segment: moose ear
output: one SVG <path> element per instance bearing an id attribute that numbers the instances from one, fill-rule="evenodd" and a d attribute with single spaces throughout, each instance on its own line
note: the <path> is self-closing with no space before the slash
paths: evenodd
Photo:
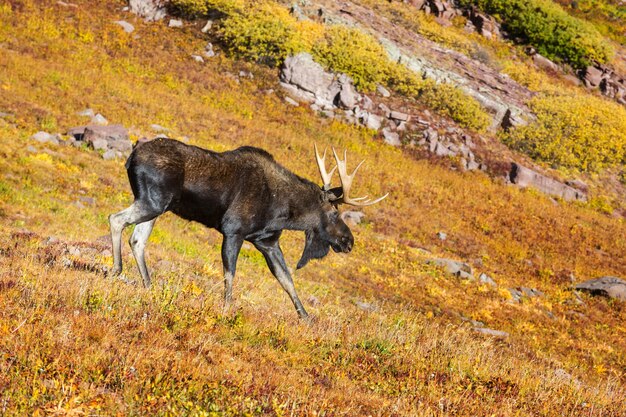
<path id="1" fill-rule="evenodd" d="M 297 265 L 296 269 L 300 269 L 306 265 L 310 259 L 318 259 L 322 258 L 328 254 L 330 247 L 330 245 L 320 238 L 318 234 L 315 230 L 308 230 L 304 233 L 306 238 L 305 247 L 302 256 Z"/>

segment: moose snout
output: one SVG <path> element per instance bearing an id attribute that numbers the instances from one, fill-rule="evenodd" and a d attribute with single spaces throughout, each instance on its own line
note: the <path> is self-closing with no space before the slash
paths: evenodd
<path id="1" fill-rule="evenodd" d="M 352 249 L 354 242 L 353 243 L 353 238 L 350 236 L 342 236 L 341 241 L 342 251 L 345 253 L 349 253 Z"/>

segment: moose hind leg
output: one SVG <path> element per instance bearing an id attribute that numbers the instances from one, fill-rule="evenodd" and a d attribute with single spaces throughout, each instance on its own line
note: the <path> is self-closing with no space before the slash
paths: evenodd
<path id="1" fill-rule="evenodd" d="M 156 219 L 152 219 L 152 220 L 142 223 L 136 225 L 129 242 L 143 281 L 144 287 L 148 288 L 151 284 L 150 276 L 145 261 L 145 247 L 153 228 Z"/>
<path id="2" fill-rule="evenodd" d="M 117 213 L 110 215 L 109 219 L 113 253 L 113 268 L 111 272 L 112 275 L 117 275 L 121 273 L 122 269 L 121 242 L 122 233 L 125 228 L 130 225 L 145 222 L 156 217 L 160 213 L 154 213 L 153 210 L 147 209 L 138 201 L 135 201 L 131 206 Z"/>
<path id="3" fill-rule="evenodd" d="M 236 270 L 237 259 L 244 239 L 236 235 L 225 235 L 222 244 L 222 256 L 224 275 L 225 292 L 224 293 L 224 306 L 226 310 L 230 307 L 232 300 L 232 288 L 234 277 Z"/>

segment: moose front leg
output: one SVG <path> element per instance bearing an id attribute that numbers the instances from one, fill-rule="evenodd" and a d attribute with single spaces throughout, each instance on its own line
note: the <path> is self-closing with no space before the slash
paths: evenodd
<path id="1" fill-rule="evenodd" d="M 277 279 L 283 288 L 289 295 L 300 318 L 305 319 L 309 317 L 296 292 L 295 287 L 287 266 L 281 249 L 278 240 L 280 233 L 275 236 L 265 239 L 252 242 L 257 249 L 263 254 L 270 269 L 273 274 Z"/>
<path id="2" fill-rule="evenodd" d="M 233 281 L 236 270 L 237 259 L 244 239 L 236 235 L 224 235 L 221 252 L 223 265 L 225 290 L 224 295 L 224 305 L 227 310 L 230 306 L 232 301 L 232 289 Z"/>

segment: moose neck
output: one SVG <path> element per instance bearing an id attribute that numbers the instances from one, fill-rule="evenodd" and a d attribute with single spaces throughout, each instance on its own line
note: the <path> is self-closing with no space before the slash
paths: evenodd
<path id="1" fill-rule="evenodd" d="M 307 180 L 301 179 L 302 181 L 297 185 L 296 189 L 289 192 L 287 199 L 289 207 L 289 229 L 294 230 L 312 230 L 320 223 L 320 217 L 324 214 L 322 209 L 323 193 L 319 186 Z"/>

